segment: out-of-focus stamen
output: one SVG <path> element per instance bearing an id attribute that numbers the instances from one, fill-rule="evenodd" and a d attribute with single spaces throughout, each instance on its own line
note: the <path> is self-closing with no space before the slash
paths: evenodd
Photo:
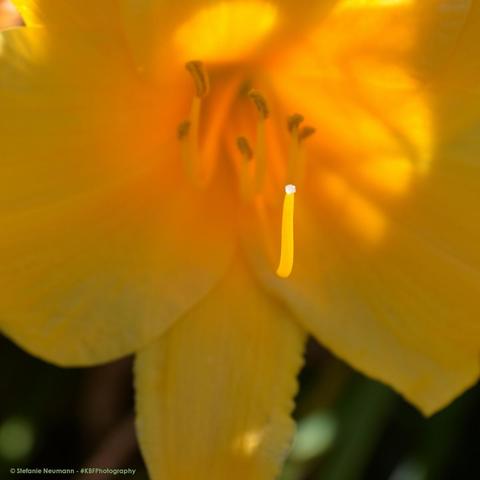
<path id="1" fill-rule="evenodd" d="M 297 183 L 301 182 L 305 166 L 304 150 L 302 145 L 303 141 L 315 133 L 315 129 L 313 127 L 307 126 L 300 128 L 304 118 L 301 114 L 294 114 L 287 118 L 287 127 L 290 134 L 290 143 L 288 156 L 287 173 L 287 182 Z"/>
<path id="2" fill-rule="evenodd" d="M 193 161 L 193 155 L 191 151 L 191 143 L 189 139 L 189 134 L 191 129 L 191 125 L 190 121 L 184 121 L 179 124 L 177 131 L 177 137 L 180 142 L 180 148 L 181 158 L 188 176 L 192 181 L 194 168 Z"/>
<path id="3" fill-rule="evenodd" d="M 313 135 L 316 131 L 316 129 L 307 125 L 300 130 L 298 135 L 298 139 L 300 143 L 309 137 Z"/>
<path id="4" fill-rule="evenodd" d="M 202 99 L 209 93 L 209 78 L 202 62 L 196 61 L 191 61 L 186 64 L 186 68 L 191 75 L 194 82 L 195 90 L 195 95 L 193 99 L 188 120 L 181 123 L 178 128 L 178 137 L 181 142 L 182 157 L 189 177 L 193 183 L 199 186 L 202 184 L 202 175 L 200 162 L 199 145 L 199 130 L 202 105 Z"/>
<path id="5" fill-rule="evenodd" d="M 190 129 L 191 125 L 189 121 L 184 121 L 179 124 L 177 131 L 177 136 L 180 141 L 184 139 L 188 136 Z"/>
<path id="6" fill-rule="evenodd" d="M 245 200 L 250 199 L 253 193 L 252 177 L 251 172 L 251 165 L 253 158 L 253 151 L 250 146 L 247 139 L 244 137 L 239 137 L 237 140 L 237 146 L 242 156 L 242 162 L 240 168 L 240 189 L 241 197 Z"/>
<path id="7" fill-rule="evenodd" d="M 193 78 L 196 90 L 196 96 L 200 98 L 204 98 L 208 94 L 209 90 L 209 78 L 205 68 L 202 62 L 198 61 L 188 61 L 185 66 L 186 68 Z"/>
<path id="8" fill-rule="evenodd" d="M 246 138 L 244 137 L 239 137 L 237 140 L 237 145 L 245 160 L 249 161 L 253 159 L 253 152 Z"/>
<path id="9" fill-rule="evenodd" d="M 298 134 L 298 131 L 299 127 L 304 120 L 304 117 L 301 115 L 296 113 L 292 115 L 287 118 L 287 126 L 288 130 L 292 135 L 296 133 Z"/>
<path id="10" fill-rule="evenodd" d="M 268 118 L 270 113 L 269 110 L 268 105 L 263 95 L 259 91 L 255 89 L 251 89 L 248 93 L 249 98 L 251 98 L 255 105 L 258 111 L 261 118 L 264 119 Z"/>
<path id="11" fill-rule="evenodd" d="M 290 115 L 287 120 L 287 127 L 290 134 L 290 143 L 288 155 L 287 174 L 287 182 L 297 182 L 300 166 L 300 162 L 299 133 L 299 128 L 304 119 L 303 115 L 297 114 Z"/>
<path id="12" fill-rule="evenodd" d="M 254 188 L 257 193 L 261 191 L 265 180 L 267 167 L 266 154 L 266 141 L 265 122 L 269 115 L 270 114 L 267 102 L 264 97 L 259 91 L 253 89 L 249 91 L 248 95 L 255 105 L 259 115 L 257 127 L 257 134 L 255 150 L 255 157 L 256 161 L 255 168 L 255 177 Z"/>

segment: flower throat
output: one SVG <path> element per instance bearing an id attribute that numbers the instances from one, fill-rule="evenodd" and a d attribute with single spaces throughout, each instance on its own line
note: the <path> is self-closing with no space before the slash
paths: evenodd
<path id="1" fill-rule="evenodd" d="M 294 114 L 287 118 L 287 127 L 290 138 L 286 169 L 280 240 L 280 258 L 276 272 L 279 277 L 284 278 L 289 277 L 293 268 L 294 252 L 294 199 L 298 183 L 303 175 L 304 159 L 302 142 L 316 131 L 310 126 L 301 126 L 304 119 L 300 114 Z M 251 147 L 247 137 L 239 136 L 236 143 L 240 156 L 240 166 L 238 178 L 238 185 L 239 193 L 243 201 L 248 203 L 253 202 L 265 211 L 261 206 L 265 192 L 265 185 L 267 174 L 267 150 L 266 123 L 270 116 L 270 111 L 264 96 L 257 89 L 249 89 L 247 94 L 257 112 L 256 135 L 255 148 Z M 209 77 L 202 62 L 198 61 L 190 61 L 185 65 L 193 80 L 195 91 L 188 118 L 178 126 L 177 135 L 180 143 L 181 155 L 187 177 L 197 188 L 204 188 L 208 183 L 212 173 L 202 167 L 202 157 L 199 145 L 200 120 L 203 102 L 210 90 L 210 84 Z"/>

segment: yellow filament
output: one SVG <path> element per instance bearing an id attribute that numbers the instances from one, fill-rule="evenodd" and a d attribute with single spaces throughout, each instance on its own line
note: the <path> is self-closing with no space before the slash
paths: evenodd
<path id="1" fill-rule="evenodd" d="M 294 253 L 294 198 L 296 189 L 294 185 L 288 184 L 285 188 L 285 194 L 282 215 L 281 238 L 281 248 L 279 265 L 276 272 L 279 277 L 286 278 L 290 276 L 293 267 Z"/>

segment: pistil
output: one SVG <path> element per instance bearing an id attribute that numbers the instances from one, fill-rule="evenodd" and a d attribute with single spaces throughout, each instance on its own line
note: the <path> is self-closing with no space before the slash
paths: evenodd
<path id="1" fill-rule="evenodd" d="M 294 199 L 296 188 L 292 183 L 285 186 L 285 192 L 282 215 L 281 236 L 280 261 L 276 272 L 279 277 L 284 278 L 289 277 L 293 269 L 294 253 Z"/>

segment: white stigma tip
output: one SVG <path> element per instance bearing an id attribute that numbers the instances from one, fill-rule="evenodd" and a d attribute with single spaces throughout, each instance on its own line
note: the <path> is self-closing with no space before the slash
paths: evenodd
<path id="1" fill-rule="evenodd" d="M 296 193 L 296 186 L 292 184 L 289 184 L 285 186 L 285 193 L 290 195 Z"/>

